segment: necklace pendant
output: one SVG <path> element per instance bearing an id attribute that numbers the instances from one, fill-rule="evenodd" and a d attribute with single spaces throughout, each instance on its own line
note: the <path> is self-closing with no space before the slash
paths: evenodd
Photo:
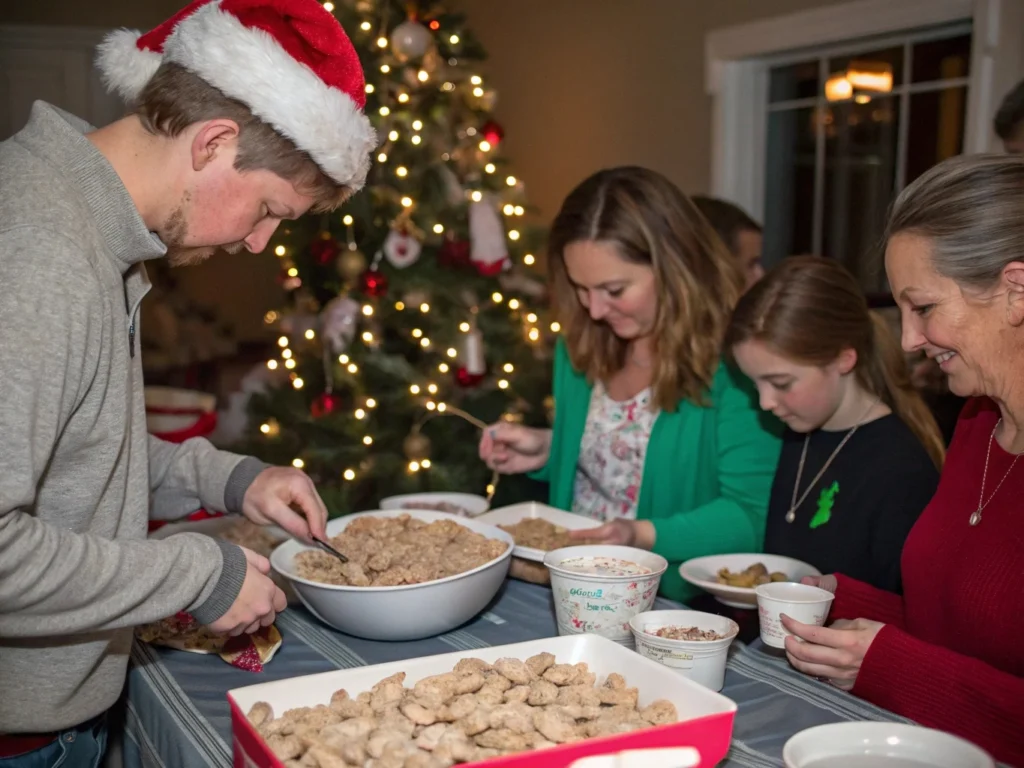
<path id="1" fill-rule="evenodd" d="M 791 509 L 786 513 L 785 518 L 786 522 L 792 524 L 795 520 L 795 510 Z M 972 521 L 972 525 L 974 524 Z"/>
<path id="2" fill-rule="evenodd" d="M 982 517 L 982 513 L 980 509 L 978 509 L 971 514 L 969 521 L 970 526 L 977 526 L 980 522 Z"/>

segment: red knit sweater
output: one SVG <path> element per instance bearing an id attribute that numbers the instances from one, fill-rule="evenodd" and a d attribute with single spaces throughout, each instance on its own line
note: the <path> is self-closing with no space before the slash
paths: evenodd
<path id="1" fill-rule="evenodd" d="M 866 655 L 855 684 L 854 693 L 882 707 L 926 725 L 957 734 L 990 751 L 997 760 L 1024 767 L 1024 459 L 1018 461 L 984 512 L 981 524 L 971 528 L 967 520 L 978 505 L 988 443 L 1000 413 L 989 399 L 971 400 L 962 412 L 936 494 L 910 533 L 902 552 L 903 598 L 841 575 L 830 618 L 863 618 L 885 622 Z M 1014 459 L 994 441 L 985 486 L 985 499 L 990 497 Z"/>

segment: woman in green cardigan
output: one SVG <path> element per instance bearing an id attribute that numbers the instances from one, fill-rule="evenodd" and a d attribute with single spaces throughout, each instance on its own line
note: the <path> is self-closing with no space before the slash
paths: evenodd
<path id="1" fill-rule="evenodd" d="M 742 279 L 724 247 L 692 202 L 662 175 L 643 168 L 625 167 L 601 171 L 584 181 L 566 199 L 552 227 L 549 242 L 549 268 L 555 311 L 565 331 L 556 351 L 554 367 L 555 422 L 552 429 L 538 429 L 502 422 L 487 429 L 479 447 L 482 459 L 502 473 L 532 472 L 550 484 L 550 504 L 603 521 L 605 525 L 585 532 L 588 538 L 651 549 L 673 563 L 662 580 L 662 594 L 683 601 L 696 594 L 679 576 L 677 565 L 688 558 L 717 553 L 758 552 L 763 542 L 767 503 L 779 452 L 778 425 L 758 409 L 753 385 L 720 358 L 720 343 L 732 308 L 740 295 Z"/>

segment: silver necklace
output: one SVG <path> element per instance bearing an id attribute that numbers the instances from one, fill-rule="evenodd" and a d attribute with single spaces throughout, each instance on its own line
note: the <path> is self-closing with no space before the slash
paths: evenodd
<path id="1" fill-rule="evenodd" d="M 844 437 L 802 494 L 797 498 L 798 491 L 804 468 L 811 433 L 806 434 L 799 464 L 796 480 L 794 484 L 791 505 L 785 516 L 786 523 L 792 524 L 796 518 L 796 511 L 804 502 L 811 491 L 816 485 L 841 450 L 850 440 L 878 402 L 880 398 L 876 398 L 871 403 L 860 419 Z"/>
<path id="2" fill-rule="evenodd" d="M 988 501 L 984 501 L 984 491 L 987 478 L 987 473 L 992 444 L 994 441 L 996 431 L 1001 423 L 1002 419 L 1001 417 L 993 428 L 988 446 L 984 467 L 978 506 L 976 510 L 971 513 L 969 520 L 969 525 L 973 527 L 978 525 L 982 519 L 982 513 L 985 507 L 989 505 L 1005 481 L 1015 465 L 1021 454 L 1019 453 L 1015 455 L 1013 461 L 989 498 Z"/>

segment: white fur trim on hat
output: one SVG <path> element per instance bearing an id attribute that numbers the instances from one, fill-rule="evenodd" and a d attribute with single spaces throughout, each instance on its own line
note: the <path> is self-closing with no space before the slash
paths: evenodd
<path id="1" fill-rule="evenodd" d="M 165 44 L 164 59 L 183 66 L 226 94 L 245 103 L 255 115 L 273 127 L 310 155 L 322 170 L 338 183 L 356 190 L 363 186 L 370 166 L 370 154 L 376 145 L 376 134 L 369 121 L 349 95 L 328 85 L 308 67 L 294 59 L 273 37 L 263 30 L 244 26 L 233 14 L 222 12 L 216 2 L 211 2 L 180 22 Z"/>
<path id="2" fill-rule="evenodd" d="M 129 102 L 134 101 L 142 90 L 158 69 L 162 59 L 159 53 L 138 48 L 137 42 L 141 34 L 138 30 L 131 30 L 122 28 L 108 34 L 98 47 L 96 62 L 107 88 L 116 92 Z"/>

